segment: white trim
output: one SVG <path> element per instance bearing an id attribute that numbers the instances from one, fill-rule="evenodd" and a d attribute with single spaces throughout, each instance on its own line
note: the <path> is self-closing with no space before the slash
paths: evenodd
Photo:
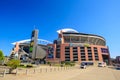
<path id="1" fill-rule="evenodd" d="M 14 44 L 18 43 L 28 43 L 32 40 L 31 39 L 27 39 L 25 40 L 17 41 L 10 44 L 16 45 Z M 42 44 L 52 43 L 52 42 L 42 39 L 38 39 L 38 43 L 44 43 Z"/>
<path id="2" fill-rule="evenodd" d="M 60 33 L 60 31 L 65 32 L 70 32 L 75 33 L 79 33 L 79 32 L 73 29 L 69 28 L 67 28 L 63 29 L 57 30 L 58 33 Z"/>

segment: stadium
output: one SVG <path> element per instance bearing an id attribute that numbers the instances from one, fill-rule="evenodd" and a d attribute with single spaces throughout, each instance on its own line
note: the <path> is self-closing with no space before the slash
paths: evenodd
<path id="1" fill-rule="evenodd" d="M 32 32 L 31 39 L 22 40 L 18 41 L 12 43 L 14 46 L 10 54 L 10 58 L 12 59 L 16 58 L 21 60 L 23 62 L 31 62 L 29 63 L 34 62 L 45 63 L 45 62 L 47 51 L 48 47 L 47 49 L 47 44 L 53 43 L 52 42 L 42 39 L 38 39 L 38 30 L 33 30 Z"/>
<path id="2" fill-rule="evenodd" d="M 19 59 L 23 61 L 40 61 L 40 64 L 42 61 L 47 62 L 55 62 L 59 63 L 63 61 L 69 61 L 84 62 L 93 62 L 91 63 L 99 62 L 103 62 L 103 61 L 107 63 L 108 64 L 110 64 L 110 55 L 108 46 L 106 46 L 106 40 L 101 36 L 93 34 L 80 33 L 74 29 L 66 28 L 67 29 L 62 29 L 57 31 L 58 35 L 58 38 L 52 42 L 46 40 L 40 39 L 38 39 L 38 30 L 33 30 L 32 32 L 31 39 L 21 40 L 22 41 L 17 41 L 13 43 L 14 47 L 12 50 L 10 57 L 13 58 L 17 57 Z"/>
<path id="3" fill-rule="evenodd" d="M 58 33 L 58 39 L 54 40 L 54 43 L 52 44 L 48 44 L 48 46 L 51 46 L 49 51 L 50 51 L 47 56 L 47 59 L 45 60 L 52 61 L 69 61 L 86 62 L 103 62 L 103 61 L 107 63 L 108 64 L 110 64 L 110 56 L 109 49 L 106 45 L 106 40 L 101 36 L 93 34 L 80 33 L 77 31 L 73 29 L 68 28 L 66 29 L 62 29 L 57 31 Z"/>

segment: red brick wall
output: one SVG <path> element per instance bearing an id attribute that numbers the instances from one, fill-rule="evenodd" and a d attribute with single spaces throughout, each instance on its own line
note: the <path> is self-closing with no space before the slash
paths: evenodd
<path id="1" fill-rule="evenodd" d="M 98 55 L 99 61 L 103 61 L 102 56 L 101 48 L 108 48 L 105 46 L 92 45 L 88 46 L 91 47 L 92 53 L 92 57 L 94 62 L 95 61 L 94 48 L 95 47 L 97 47 L 98 53 Z M 59 45 L 61 46 L 60 49 L 60 59 L 61 61 L 65 61 L 65 46 L 69 46 L 69 43 L 67 43 Z M 70 47 L 70 60 L 73 61 L 73 49 L 74 48 Z M 80 51 L 80 47 L 77 47 L 78 53 L 78 61 L 81 62 L 81 56 Z M 85 51 L 86 61 L 88 61 L 88 56 L 87 47 L 85 47 Z M 53 46 L 54 46 L 54 56 L 55 54 L 54 60 L 56 57 L 56 45 L 54 44 L 49 44 Z M 109 57 L 109 54 L 108 55 Z"/>

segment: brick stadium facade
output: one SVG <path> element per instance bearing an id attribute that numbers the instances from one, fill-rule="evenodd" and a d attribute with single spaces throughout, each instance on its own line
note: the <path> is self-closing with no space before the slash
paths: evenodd
<path id="1" fill-rule="evenodd" d="M 49 49 L 48 50 L 48 54 L 46 60 L 49 61 L 55 61 L 53 62 L 62 61 L 71 61 L 84 62 L 88 61 L 86 62 L 100 62 L 98 61 L 102 62 L 103 61 L 108 63 L 109 65 L 110 61 L 110 56 L 109 49 L 106 45 L 106 42 L 104 38 L 100 36 L 92 34 L 79 33 L 78 31 L 71 29 L 64 29 L 57 31 L 58 33 L 58 39 L 53 41 L 55 42 L 53 44 L 49 44 L 47 45 L 51 48 Z"/>

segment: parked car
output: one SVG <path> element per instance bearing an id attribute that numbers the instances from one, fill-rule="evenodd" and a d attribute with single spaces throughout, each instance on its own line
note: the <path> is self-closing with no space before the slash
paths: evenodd
<path id="1" fill-rule="evenodd" d="M 104 62 L 99 62 L 98 65 L 98 67 L 106 67 L 106 63 Z"/>
<path id="2" fill-rule="evenodd" d="M 86 69 L 86 65 L 83 63 L 81 63 L 80 68 L 85 69 Z"/>

